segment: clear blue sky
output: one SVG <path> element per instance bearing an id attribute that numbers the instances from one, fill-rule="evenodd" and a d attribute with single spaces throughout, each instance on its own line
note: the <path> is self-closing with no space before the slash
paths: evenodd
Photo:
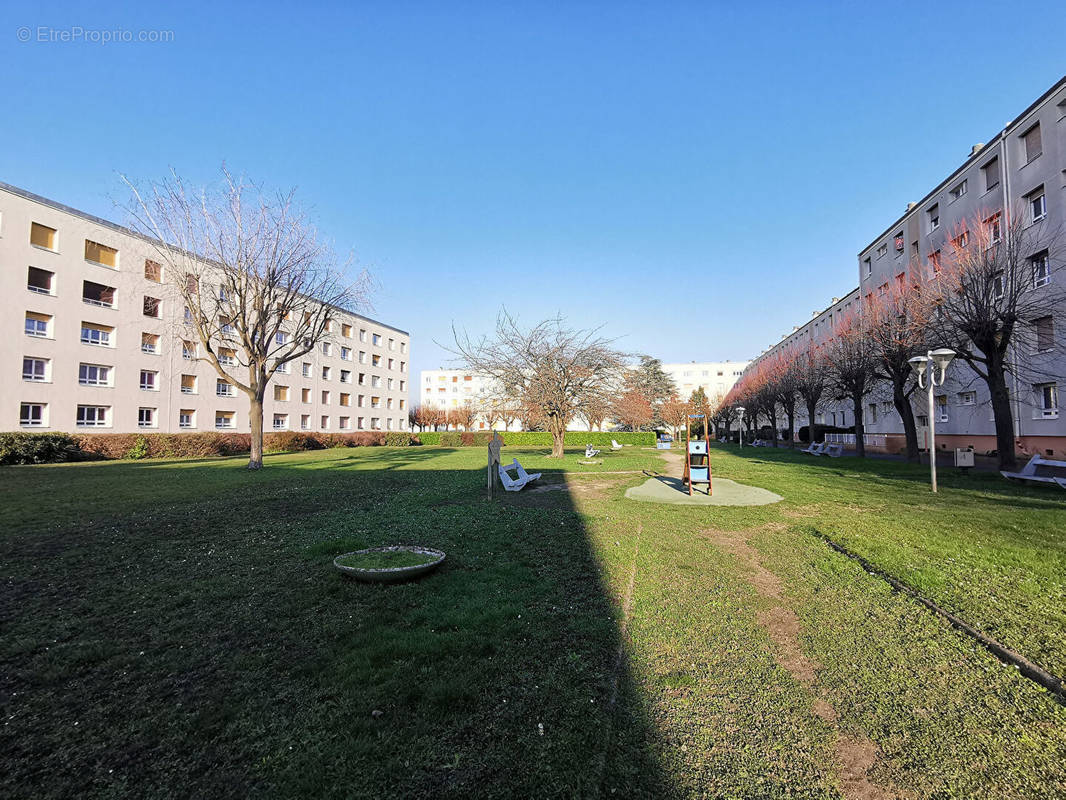
<path id="1" fill-rule="evenodd" d="M 121 220 L 112 200 L 125 198 L 116 174 L 157 178 L 172 166 L 192 180 L 213 180 L 222 161 L 273 187 L 295 187 L 341 250 L 351 248 L 381 283 L 370 314 L 413 333 L 412 370 L 435 367 L 448 357 L 432 342 L 448 340 L 453 319 L 475 333 L 488 329 L 501 303 L 530 323 L 559 311 L 581 326 L 603 323 L 625 348 L 673 361 L 750 357 L 857 282 L 856 253 L 968 154 L 971 143 L 987 139 L 1066 72 L 1064 3 L 926 2 L 917 3 L 524 3 L 373 2 L 346 4 L 114 4 L 91 12 L 76 5 L 6 2 L 1 31 L 6 99 L 0 134 L 0 179 L 96 214 Z M 88 29 L 172 29 L 171 44 L 20 42 L 19 26 Z"/>

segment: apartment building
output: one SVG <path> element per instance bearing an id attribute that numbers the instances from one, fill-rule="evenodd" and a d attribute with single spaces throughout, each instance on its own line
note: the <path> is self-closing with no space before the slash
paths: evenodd
<path id="1" fill-rule="evenodd" d="M 885 227 L 857 256 L 859 287 L 785 336 L 759 358 L 804 341 L 819 338 L 833 328 L 832 316 L 890 291 L 895 285 L 930 274 L 951 248 L 951 238 L 975 224 L 986 224 L 994 231 L 1009 219 L 1034 228 L 1034 250 L 1028 254 L 1035 289 L 1064 283 L 1066 270 L 1060 269 L 1066 240 L 1048 248 L 1052 236 L 1066 236 L 1066 81 L 1064 77 L 987 142 L 974 145 L 966 159 L 917 202 L 908 203 L 903 214 Z M 1022 453 L 1066 455 L 1066 418 L 1060 413 L 1059 394 L 1066 372 L 1060 339 L 1066 324 L 1066 308 L 1048 318 L 1025 321 L 1040 328 L 1036 353 L 1017 350 L 1011 356 L 1021 367 L 1011 386 L 1016 445 Z M 987 385 L 965 364 L 958 360 L 951 365 L 946 383 L 935 391 L 934 411 L 938 444 L 945 449 L 969 446 L 988 452 L 997 446 Z M 863 413 L 867 447 L 895 452 L 903 447 L 902 423 L 886 387 L 877 387 L 867 398 Z M 825 401 L 816 422 L 847 427 L 854 424 L 850 402 Z M 916 395 L 913 404 L 920 436 L 930 423 L 926 395 Z M 805 411 L 798 412 L 797 426 L 808 424 Z M 1040 369 L 1027 369 L 1039 354 Z"/>
<path id="2" fill-rule="evenodd" d="M 0 291 L 8 333 L 0 342 L 0 430 L 143 432 L 249 431 L 248 404 L 244 395 L 202 358 L 184 316 L 184 303 L 153 256 L 152 244 L 131 230 L 0 182 Z M 326 339 L 314 351 L 283 366 L 275 375 L 264 399 L 265 429 L 321 431 L 406 430 L 410 341 L 407 331 L 336 308 Z M 234 365 L 231 375 L 240 380 L 235 355 L 221 345 L 221 359 Z"/>
<path id="3" fill-rule="evenodd" d="M 420 375 L 420 402 L 423 407 L 450 410 L 469 403 L 477 412 L 487 406 L 494 395 L 491 378 L 468 371 L 442 368 L 435 370 L 423 370 Z M 708 398 L 723 397 L 743 373 L 748 362 L 695 362 L 662 364 L 663 371 L 673 379 L 682 398 L 686 399 L 698 388 L 702 387 Z M 583 431 L 589 429 L 583 419 L 575 419 L 570 422 L 568 429 Z M 484 414 L 478 413 L 476 427 L 487 431 L 489 426 Z M 522 429 L 520 420 L 513 420 L 507 429 L 517 431 Z M 504 423 L 498 420 L 495 424 L 496 430 L 504 430 Z"/>
<path id="4" fill-rule="evenodd" d="M 735 362 L 729 360 L 720 362 L 703 362 L 663 363 L 661 368 L 674 381 L 681 399 L 688 400 L 695 389 L 702 388 L 708 399 L 712 401 L 725 396 L 744 372 L 749 362 L 745 361 Z"/>

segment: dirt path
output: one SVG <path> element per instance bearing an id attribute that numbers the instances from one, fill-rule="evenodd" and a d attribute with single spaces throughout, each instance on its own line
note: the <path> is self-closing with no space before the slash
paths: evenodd
<path id="1" fill-rule="evenodd" d="M 781 579 L 761 564 L 758 552 L 749 542 L 747 532 L 708 530 L 702 533 L 715 544 L 733 554 L 750 572 L 748 579 L 759 595 L 772 603 L 757 614 L 757 619 L 775 644 L 775 658 L 780 665 L 816 695 L 820 695 L 817 673 L 823 666 L 803 652 L 800 640 L 801 624 L 794 610 L 787 604 Z M 874 783 L 869 779 L 869 771 L 877 762 L 878 752 L 876 745 L 862 734 L 844 734 L 837 725 L 838 716 L 832 705 L 822 696 L 817 696 L 812 705 L 812 711 L 837 729 L 835 752 L 842 789 L 847 800 L 884 800 L 901 797 L 899 793 Z M 774 525 L 774 529 L 783 529 L 782 525 Z"/>

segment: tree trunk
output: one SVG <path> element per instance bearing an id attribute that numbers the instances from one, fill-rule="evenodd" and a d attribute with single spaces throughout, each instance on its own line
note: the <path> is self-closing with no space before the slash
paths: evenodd
<path id="1" fill-rule="evenodd" d="M 1012 471 L 1017 469 L 1013 416 L 1004 370 L 999 363 L 989 363 L 986 382 L 989 386 L 996 433 L 998 460 L 1000 470 Z"/>
<path id="2" fill-rule="evenodd" d="M 912 407 L 904 391 L 905 378 L 898 378 L 893 381 L 893 404 L 901 418 L 904 432 L 906 447 L 906 457 L 909 462 L 920 463 L 920 454 L 915 421 Z"/>
<path id="3" fill-rule="evenodd" d="M 548 421 L 549 427 L 553 437 L 553 446 L 551 456 L 553 458 L 562 458 L 564 455 L 564 440 L 566 427 L 565 422 L 560 418 L 550 417 Z"/>
<path id="4" fill-rule="evenodd" d="M 250 458 L 247 466 L 248 470 L 257 470 L 263 468 L 263 398 L 257 393 L 250 396 L 250 403 L 249 418 L 251 435 L 250 452 Z"/>
<path id="5" fill-rule="evenodd" d="M 788 436 L 790 447 L 794 447 L 795 441 L 795 409 L 794 404 L 785 407 L 788 424 Z"/>
<path id="6" fill-rule="evenodd" d="M 809 445 L 813 445 L 815 442 L 815 437 L 816 401 L 807 398 L 806 403 L 808 413 Z"/>
<path id="7" fill-rule="evenodd" d="M 865 458 L 864 426 L 863 419 L 862 394 L 857 394 L 852 396 L 853 404 L 854 423 L 856 443 L 856 455 L 861 458 Z"/>
<path id="8" fill-rule="evenodd" d="M 775 449 L 778 445 L 778 436 L 777 425 L 776 406 L 772 406 L 769 412 L 769 419 L 772 431 L 771 430 L 772 444 Z"/>

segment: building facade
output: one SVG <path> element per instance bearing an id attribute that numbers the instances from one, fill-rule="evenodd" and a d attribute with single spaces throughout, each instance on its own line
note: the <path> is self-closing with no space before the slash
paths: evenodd
<path id="1" fill-rule="evenodd" d="M 919 201 L 908 204 L 904 213 L 876 236 L 857 256 L 859 287 L 788 334 L 755 361 L 800 343 L 822 339 L 833 327 L 833 317 L 863 304 L 936 268 L 942 254 L 951 253 L 951 239 L 976 222 L 996 226 L 1003 220 L 1035 227 L 1030 262 L 1034 291 L 1065 288 L 1066 270 L 1061 269 L 1066 236 L 1066 81 L 1065 77 L 986 143 L 974 145 L 968 157 Z M 1019 366 L 1010 386 L 1017 449 L 1023 453 L 1066 456 L 1066 418 L 1059 410 L 1059 393 L 1066 376 L 1066 362 L 1059 343 L 1066 320 L 1066 309 L 1058 309 L 1049 317 L 1023 323 L 1042 326 L 1037 353 L 1018 348 L 1011 356 Z M 988 386 L 964 363 L 957 359 L 951 366 L 944 386 L 935 390 L 934 413 L 939 448 L 972 447 L 982 453 L 997 447 Z M 886 387 L 876 387 L 866 400 L 863 416 L 867 447 L 897 452 L 904 446 L 902 423 Z M 847 427 L 855 423 L 849 401 L 825 400 L 815 422 Z M 917 391 L 912 400 L 921 443 L 930 423 L 927 396 Z M 805 410 L 798 409 L 797 427 L 808 423 Z M 1040 369 L 1028 369 L 1039 357 Z"/>
<path id="2" fill-rule="evenodd" d="M 426 408 L 448 411 L 469 404 L 477 413 L 474 428 L 482 430 L 488 429 L 522 431 L 522 422 L 514 418 L 505 428 L 505 422 L 497 419 L 491 427 L 483 411 L 494 396 L 492 380 L 482 375 L 462 370 L 440 368 L 436 370 L 423 370 L 420 374 L 419 402 Z M 687 400 L 697 388 L 702 388 L 710 401 L 723 397 L 743 373 L 748 362 L 715 362 L 663 363 L 661 368 L 674 382 L 682 399 Z M 578 431 L 589 430 L 583 419 L 578 418 L 569 422 L 568 429 Z"/>
<path id="3" fill-rule="evenodd" d="M 115 433 L 144 432 L 249 431 L 247 398 L 199 354 L 179 294 L 168 282 L 149 242 L 129 229 L 0 182 L 0 290 L 10 335 L 0 340 L 0 373 L 7 377 L 0 385 L 0 431 L 20 430 Z M 407 430 L 410 348 L 408 332 L 337 308 L 325 340 L 315 350 L 284 365 L 274 376 L 264 402 L 264 429 L 317 431 Z M 230 374 L 241 380 L 238 366 Z"/>

